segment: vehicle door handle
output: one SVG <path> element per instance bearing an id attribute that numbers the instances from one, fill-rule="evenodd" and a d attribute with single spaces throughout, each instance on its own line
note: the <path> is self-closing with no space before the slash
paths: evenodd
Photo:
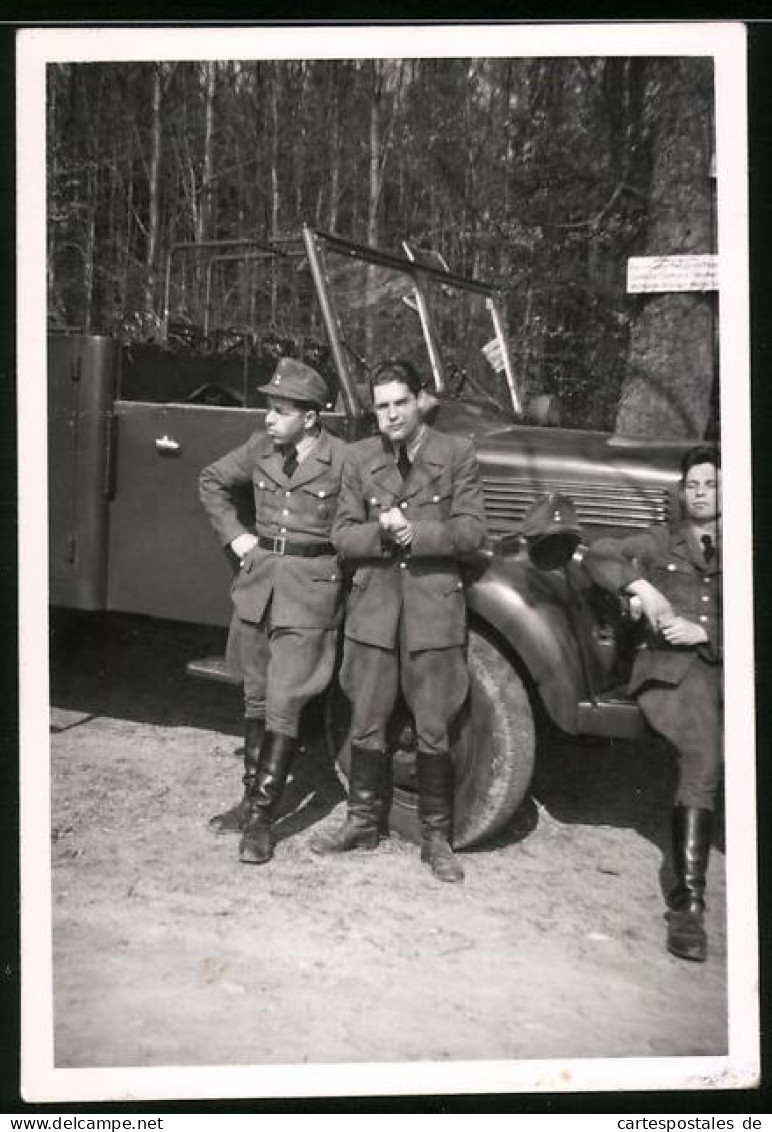
<path id="1" fill-rule="evenodd" d="M 168 455 L 177 454 L 181 452 L 181 446 L 177 441 L 167 435 L 165 435 L 159 438 L 156 438 L 155 443 L 156 450 L 159 454 Z"/>

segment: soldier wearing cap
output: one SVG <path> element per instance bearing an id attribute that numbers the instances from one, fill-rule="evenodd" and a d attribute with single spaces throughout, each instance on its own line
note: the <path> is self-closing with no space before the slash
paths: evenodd
<path id="1" fill-rule="evenodd" d="M 341 610 L 341 578 L 330 534 L 338 499 L 345 443 L 322 428 L 319 415 L 329 396 L 322 375 L 300 361 L 282 357 L 267 387 L 266 434 L 256 431 L 246 443 L 204 469 L 200 476 L 200 499 L 221 542 L 232 550 L 242 565 L 232 588 L 233 612 L 227 651 L 228 666 L 243 679 L 245 718 L 244 796 L 237 806 L 209 821 L 214 833 L 241 832 L 240 861 L 261 865 L 272 857 L 271 817 L 289 772 L 296 748 L 300 713 L 305 704 L 328 685 L 333 672 Z M 253 490 L 257 533 L 247 530 L 239 517 L 236 500 L 245 486 Z"/>
<path id="2" fill-rule="evenodd" d="M 453 768 L 449 750 L 449 722 L 463 704 L 469 687 L 466 660 L 466 610 L 458 559 L 480 547 L 485 534 L 484 508 L 476 458 L 471 441 L 436 432 L 421 419 L 420 379 L 410 362 L 391 358 L 375 367 L 372 380 L 374 404 L 380 435 L 353 444 L 347 453 L 333 539 L 343 561 L 353 569 L 352 588 L 346 618 L 341 684 L 352 701 L 352 747 L 347 818 L 340 829 L 319 835 L 311 845 L 315 852 L 332 853 L 358 848 L 375 849 L 379 838 L 380 817 L 389 800 L 384 797 L 389 768 L 386 732 L 400 686 L 415 719 L 422 857 L 437 878 L 454 883 L 463 879 L 463 869 L 452 851 Z"/>
<path id="3" fill-rule="evenodd" d="M 710 444 L 689 449 L 682 460 L 679 496 L 684 517 L 671 528 L 663 524 L 621 540 L 603 538 L 592 542 L 584 561 L 591 577 L 604 588 L 629 598 L 632 613 L 644 619 L 645 636 L 635 658 L 629 687 L 650 726 L 669 741 L 678 757 L 678 782 L 672 816 L 673 863 L 677 882 L 669 897 L 667 947 L 676 956 L 697 961 L 706 959 L 707 943 L 703 921 L 706 875 L 722 761 L 722 695 L 720 457 Z"/>

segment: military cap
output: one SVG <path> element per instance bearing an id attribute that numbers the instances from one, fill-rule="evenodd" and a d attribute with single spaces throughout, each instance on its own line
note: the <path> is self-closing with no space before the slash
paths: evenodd
<path id="1" fill-rule="evenodd" d="M 552 570 L 566 565 L 573 555 L 582 538 L 582 534 L 573 501 L 567 495 L 552 493 L 539 497 L 526 512 L 521 525 L 521 534 L 525 537 L 532 562 L 540 569 Z"/>
<path id="2" fill-rule="evenodd" d="M 329 398 L 328 387 L 322 376 L 308 365 L 293 358 L 284 356 L 280 359 L 269 382 L 260 387 L 266 395 L 310 404 L 320 409 L 324 408 Z"/>

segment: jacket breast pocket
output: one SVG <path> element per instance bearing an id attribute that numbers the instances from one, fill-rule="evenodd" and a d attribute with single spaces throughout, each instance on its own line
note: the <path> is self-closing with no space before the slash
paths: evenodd
<path id="1" fill-rule="evenodd" d="M 660 592 L 664 594 L 673 605 L 677 613 L 684 613 L 690 608 L 694 601 L 695 591 L 695 571 L 688 563 L 671 560 L 664 564 L 658 564 L 651 572 L 651 582 Z"/>
<path id="2" fill-rule="evenodd" d="M 298 490 L 303 502 L 304 509 L 309 513 L 322 521 L 330 520 L 334 517 L 337 506 L 340 489 L 340 483 L 336 480 L 331 479 L 326 481 L 320 480 L 313 483 L 304 485 Z"/>
<path id="3" fill-rule="evenodd" d="M 256 514 L 260 516 L 272 512 L 278 508 L 279 492 L 279 485 L 264 474 L 256 473 L 253 479 L 255 504 Z"/>
<path id="4" fill-rule="evenodd" d="M 452 490 L 451 486 L 439 482 L 434 485 L 430 485 L 417 501 L 420 511 L 420 518 L 446 519 L 450 516 L 452 501 Z"/>

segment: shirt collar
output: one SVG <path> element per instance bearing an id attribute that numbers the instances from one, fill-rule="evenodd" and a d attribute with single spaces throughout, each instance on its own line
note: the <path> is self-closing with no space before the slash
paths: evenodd
<path id="1" fill-rule="evenodd" d="M 318 446 L 320 439 L 320 433 L 314 434 L 306 434 L 297 442 L 296 446 L 297 457 L 298 463 L 302 463 L 314 450 Z"/>
<path id="2" fill-rule="evenodd" d="M 416 433 L 410 441 L 405 443 L 406 452 L 411 462 L 412 463 L 426 436 L 427 428 L 425 424 L 421 424 Z M 398 454 L 399 444 L 395 444 L 394 449 L 395 458 Z"/>

